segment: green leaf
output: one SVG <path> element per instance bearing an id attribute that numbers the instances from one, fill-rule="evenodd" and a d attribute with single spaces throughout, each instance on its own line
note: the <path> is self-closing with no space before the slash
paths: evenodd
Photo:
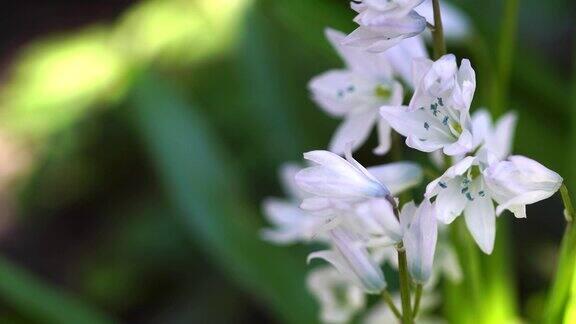
<path id="1" fill-rule="evenodd" d="M 28 319 L 38 323 L 52 323 L 57 324 L 68 323 L 72 324 L 83 323 L 91 324 L 102 323 L 114 323 L 115 321 L 84 303 L 77 298 L 56 290 L 33 276 L 4 258 L 0 258 L 0 298 L 4 304 L 9 306 Z"/>
<path id="2" fill-rule="evenodd" d="M 257 211 L 241 192 L 243 185 L 231 165 L 234 158 L 227 156 L 216 135 L 199 111 L 185 102 L 181 95 L 158 77 L 145 73 L 137 83 L 131 99 L 137 124 L 156 171 L 171 202 L 182 217 L 183 222 L 190 235 L 223 271 L 247 290 L 258 296 L 261 300 L 274 308 L 284 321 L 292 323 L 313 323 L 315 316 L 315 304 L 304 290 L 306 267 L 303 256 L 296 258 L 285 249 L 274 247 L 260 240 L 258 233 Z"/>

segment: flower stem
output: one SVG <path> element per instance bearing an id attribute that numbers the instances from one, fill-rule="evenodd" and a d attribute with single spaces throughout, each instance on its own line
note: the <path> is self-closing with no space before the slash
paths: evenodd
<path id="1" fill-rule="evenodd" d="M 382 292 L 382 296 L 385 302 L 397 318 L 400 320 L 402 319 L 402 315 L 398 309 L 395 305 L 393 300 L 391 296 L 387 290 L 385 290 Z"/>
<path id="2" fill-rule="evenodd" d="M 413 323 L 411 299 L 410 296 L 410 280 L 408 270 L 406 253 L 401 242 L 397 247 L 398 260 L 399 268 L 399 278 L 400 290 L 402 306 L 402 324 L 411 324 Z"/>
<path id="3" fill-rule="evenodd" d="M 561 186 L 560 191 L 563 203 L 565 208 L 564 210 L 564 214 L 565 218 L 568 223 L 568 227 L 570 225 L 574 219 L 575 214 L 571 198 L 568 189 L 564 183 Z"/>
<path id="4" fill-rule="evenodd" d="M 434 54 L 434 58 L 437 59 L 446 54 L 446 48 L 443 30 L 439 0 L 432 0 L 433 5 L 434 27 L 431 31 L 432 33 Z"/>
<path id="5" fill-rule="evenodd" d="M 562 315 L 570 294 L 570 288 L 576 263 L 576 227 L 572 225 L 574 217 L 574 211 L 572 201 L 567 188 L 563 183 L 560 190 L 563 202 L 565 208 L 564 212 L 567 222 L 565 233 L 562 239 L 558 260 L 557 268 L 544 312 L 543 323 L 556 323 L 561 322 Z"/>
<path id="6" fill-rule="evenodd" d="M 416 318 L 420 307 L 421 297 L 422 297 L 423 285 L 421 284 L 417 284 L 416 289 L 415 296 L 415 300 L 413 310 L 413 317 Z"/>

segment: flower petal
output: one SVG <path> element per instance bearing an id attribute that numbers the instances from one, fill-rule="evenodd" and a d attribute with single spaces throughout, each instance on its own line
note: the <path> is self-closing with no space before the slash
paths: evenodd
<path id="1" fill-rule="evenodd" d="M 487 254 L 491 254 L 493 249 L 496 234 L 495 211 L 492 199 L 488 196 L 482 197 L 476 196 L 473 201 L 468 202 L 464 213 L 466 224 L 472 236 L 482 251 Z"/>
<path id="2" fill-rule="evenodd" d="M 332 116 L 341 116 L 351 111 L 359 105 L 364 104 L 357 95 L 349 95 L 346 89 L 348 89 L 352 83 L 353 77 L 352 72 L 345 70 L 331 70 L 312 78 L 308 85 L 313 101 L 327 113 Z"/>
<path id="3" fill-rule="evenodd" d="M 446 224 L 450 223 L 458 216 L 462 213 L 468 202 L 465 196 L 461 194 L 460 182 L 456 180 L 450 180 L 445 183 L 446 188 L 439 189 L 439 191 L 436 197 L 435 205 L 436 209 L 436 215 L 439 220 Z"/>
<path id="4" fill-rule="evenodd" d="M 417 163 L 409 162 L 396 162 L 383 165 L 371 167 L 367 168 L 368 172 L 374 176 L 378 181 L 386 186 L 394 196 L 405 190 L 415 186 L 421 182 L 423 174 L 421 167 Z"/>
<path id="5" fill-rule="evenodd" d="M 516 126 L 517 118 L 517 114 L 513 112 L 510 112 L 499 118 L 495 126 L 493 139 L 491 141 L 490 146 L 499 159 L 503 159 L 507 157 L 511 153 L 514 134 Z"/>
<path id="6" fill-rule="evenodd" d="M 437 223 L 434 208 L 429 201 L 425 200 L 417 210 L 416 214 L 407 232 L 406 232 L 403 240 L 406 251 L 408 262 L 408 266 L 411 276 L 416 282 L 423 283 L 427 282 L 431 274 L 437 240 Z"/>
<path id="7" fill-rule="evenodd" d="M 347 144 L 353 142 L 352 151 L 354 151 L 360 147 L 367 139 L 378 117 L 377 111 L 369 110 L 360 113 L 352 114 L 348 114 L 345 118 L 344 122 L 339 126 L 333 137 L 329 146 L 329 150 L 337 154 L 341 155 L 345 153 Z"/>
<path id="8" fill-rule="evenodd" d="M 333 47 L 342 58 L 349 69 L 361 75 L 370 76 L 381 79 L 390 79 L 392 75 L 392 68 L 390 62 L 383 56 L 376 54 L 367 52 L 357 47 L 342 45 L 347 35 L 339 31 L 329 28 L 325 28 L 325 35 Z"/>
<path id="9" fill-rule="evenodd" d="M 362 48 L 369 52 L 375 53 L 382 52 L 395 45 L 399 43 L 403 39 L 396 36 L 389 35 L 389 36 L 384 35 L 381 33 L 374 31 L 362 26 L 360 26 L 347 36 L 343 43 L 345 45 L 353 46 Z"/>

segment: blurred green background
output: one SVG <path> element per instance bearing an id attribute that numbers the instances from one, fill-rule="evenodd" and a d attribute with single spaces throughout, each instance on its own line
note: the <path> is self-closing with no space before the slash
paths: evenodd
<path id="1" fill-rule="evenodd" d="M 323 37 L 323 29 L 328 26 L 348 32 L 355 28 L 347 0 L 240 0 L 56 1 L 23 0 L 6 2 L 0 16 L 0 245 L 0 323 L 249 323 L 260 322 L 315 323 L 318 306 L 305 290 L 306 247 L 274 247 L 260 240 L 257 231 L 265 225 L 258 205 L 264 196 L 281 195 L 276 168 L 285 161 L 299 161 L 303 151 L 325 147 L 337 123 L 310 102 L 305 84 L 312 76 L 342 64 Z M 451 52 L 470 58 L 477 72 L 478 86 L 474 107 L 488 106 L 496 115 L 511 108 L 520 114 L 514 152 L 530 156 L 563 175 L 571 189 L 576 190 L 576 104 L 575 43 L 576 2 L 556 0 L 462 0 L 450 2 L 468 15 L 473 29 L 464 40 L 447 43 Z M 498 237 L 505 248 L 492 259 L 505 274 L 520 315 L 536 320 L 551 279 L 564 224 L 560 199 L 556 196 L 528 208 L 529 219 L 515 220 L 507 214 L 511 235 Z M 356 155 L 366 166 L 388 161 L 371 155 L 374 138 Z M 404 148 L 405 156 L 426 162 L 426 156 Z"/>

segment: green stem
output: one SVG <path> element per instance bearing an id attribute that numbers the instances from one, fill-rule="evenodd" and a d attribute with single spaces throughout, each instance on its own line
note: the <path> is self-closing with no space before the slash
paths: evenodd
<path id="1" fill-rule="evenodd" d="M 570 293 L 570 288 L 572 281 L 572 277 L 576 263 L 575 264 L 576 254 L 576 227 L 571 225 L 574 218 L 574 211 L 572 201 L 567 187 L 563 184 L 560 190 L 565 210 L 564 211 L 565 216 L 568 221 L 562 241 L 559 254 L 557 268 L 553 283 L 549 293 L 546 307 L 544 312 L 543 323 L 556 323 L 560 322 Z"/>
<path id="2" fill-rule="evenodd" d="M 564 183 L 563 183 L 560 189 L 560 191 L 563 203 L 565 208 L 564 211 L 564 215 L 568 224 L 568 226 L 570 226 L 573 220 L 575 215 L 573 206 L 570 195 L 568 189 Z"/>
<path id="3" fill-rule="evenodd" d="M 410 294 L 410 280 L 408 270 L 406 253 L 401 242 L 397 247 L 398 260 L 399 268 L 399 278 L 400 290 L 402 306 L 402 324 L 413 324 L 412 308 Z"/>
<path id="4" fill-rule="evenodd" d="M 480 321 L 480 310 L 482 279 L 479 252 L 473 239 L 467 230 L 463 215 L 461 215 L 456 221 L 453 227 L 453 242 L 461 248 L 458 251 L 458 256 L 463 268 L 464 278 L 468 296 L 471 297 L 469 301 L 473 308 L 468 312 L 473 312 L 479 323 Z"/>
<path id="5" fill-rule="evenodd" d="M 434 58 L 437 59 L 446 54 L 446 48 L 444 36 L 443 31 L 443 26 L 441 16 L 441 12 L 440 7 L 439 0 L 433 0 L 433 5 L 434 27 L 432 30 L 433 46 L 434 54 Z"/>
<path id="6" fill-rule="evenodd" d="M 423 289 L 423 285 L 421 284 L 417 284 L 416 289 L 415 296 L 415 300 L 413 310 L 413 317 L 416 318 L 420 307 L 420 305 Z"/>
<path id="7" fill-rule="evenodd" d="M 385 290 L 382 292 L 382 296 L 385 302 L 392 311 L 396 317 L 396 318 L 400 320 L 402 319 L 402 315 L 394 303 L 394 302 L 391 296 L 387 290 Z"/>

